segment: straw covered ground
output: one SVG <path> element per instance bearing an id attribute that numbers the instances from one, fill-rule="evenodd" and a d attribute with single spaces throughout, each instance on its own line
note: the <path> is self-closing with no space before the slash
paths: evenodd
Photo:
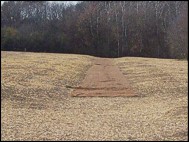
<path id="1" fill-rule="evenodd" d="M 141 97 L 142 98 L 133 103 L 133 113 L 135 114 L 135 118 L 138 118 L 135 123 L 140 123 L 141 127 L 138 127 L 138 131 L 143 131 L 146 136 L 145 140 L 188 140 L 188 61 L 169 59 L 143 58 L 131 57 L 122 58 L 116 59 L 116 63 L 120 69 L 130 82 L 131 86 L 138 92 Z"/>
<path id="2" fill-rule="evenodd" d="M 39 53 L 1 52 L 1 128 L 1 139 L 4 140 L 188 140 L 188 106 L 187 102 L 188 96 L 188 62 L 170 59 L 141 58 L 129 57 L 111 59 L 113 64 L 117 65 L 129 82 L 131 87 L 138 93 L 139 97 L 72 97 L 68 95 L 74 90 L 65 86 L 74 86 L 79 85 L 84 78 L 87 71 L 94 63 L 95 57 L 83 55 L 65 54 Z"/>

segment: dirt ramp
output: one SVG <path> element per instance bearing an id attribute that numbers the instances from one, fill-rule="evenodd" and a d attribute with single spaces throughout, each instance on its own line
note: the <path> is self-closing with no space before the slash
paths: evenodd
<path id="1" fill-rule="evenodd" d="M 94 62 L 94 64 L 88 71 L 85 78 L 82 83 L 79 86 L 75 87 L 70 87 L 74 89 L 74 90 L 71 94 L 71 96 L 77 97 L 75 96 L 82 97 L 106 97 L 106 96 L 109 97 L 124 96 L 131 97 L 137 96 L 137 94 L 133 91 L 124 75 L 121 72 L 117 66 L 113 64 L 111 59 L 107 59 L 101 58 L 100 59 L 96 59 Z"/>

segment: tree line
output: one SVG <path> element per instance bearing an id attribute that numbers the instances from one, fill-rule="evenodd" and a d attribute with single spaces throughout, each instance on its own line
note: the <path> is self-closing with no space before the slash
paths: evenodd
<path id="1" fill-rule="evenodd" d="M 112 57 L 135 56 L 147 57 L 168 58 L 188 58 L 188 1 L 81 1 L 74 5 L 63 2 L 59 3 L 50 3 L 46 1 L 5 1 L 1 6 L 1 50 L 12 51 L 48 52 L 85 54 L 104 57 Z"/>

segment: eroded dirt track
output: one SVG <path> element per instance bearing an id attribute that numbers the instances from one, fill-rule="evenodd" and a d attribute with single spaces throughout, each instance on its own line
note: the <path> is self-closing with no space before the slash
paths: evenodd
<path id="1" fill-rule="evenodd" d="M 125 77 L 121 72 L 117 66 L 113 64 L 111 59 L 101 58 L 100 59 L 96 59 L 94 60 L 94 64 L 88 71 L 85 78 L 80 85 L 76 87 L 72 86 L 70 87 L 74 89 L 74 90 L 71 94 L 71 96 L 87 96 L 91 97 L 100 96 L 127 96 L 131 97 L 133 96 L 137 96 L 137 95 L 131 88 L 131 86 L 129 86 L 129 83 Z"/>

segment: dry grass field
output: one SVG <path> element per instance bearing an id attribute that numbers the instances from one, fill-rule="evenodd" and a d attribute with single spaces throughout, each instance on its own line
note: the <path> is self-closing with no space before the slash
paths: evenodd
<path id="1" fill-rule="evenodd" d="M 130 82 L 132 87 L 135 89 L 142 98 L 129 107 L 134 107 L 135 117 L 139 117 L 143 127 L 138 129 L 145 129 L 147 136 L 151 136 L 146 132 L 149 131 L 154 132 L 154 138 L 150 137 L 146 139 L 159 140 L 188 140 L 188 62 L 186 61 L 170 59 L 143 58 L 132 57 L 122 58 L 116 59 L 116 63 L 120 68 L 120 69 Z M 149 126 L 146 129 L 143 125 Z"/>
<path id="2" fill-rule="evenodd" d="M 188 75 L 188 62 L 170 59 L 140 58 L 128 57 L 111 60 L 117 65 L 128 80 L 133 89 L 139 94 L 139 97 L 76 97 L 69 96 L 73 89 L 65 87 L 79 84 L 83 79 L 88 69 L 92 66 L 94 57 L 82 55 L 66 54 L 34 53 L 8 52 L 1 52 L 1 139 L 4 140 L 186 140 L 188 139 Z"/>

